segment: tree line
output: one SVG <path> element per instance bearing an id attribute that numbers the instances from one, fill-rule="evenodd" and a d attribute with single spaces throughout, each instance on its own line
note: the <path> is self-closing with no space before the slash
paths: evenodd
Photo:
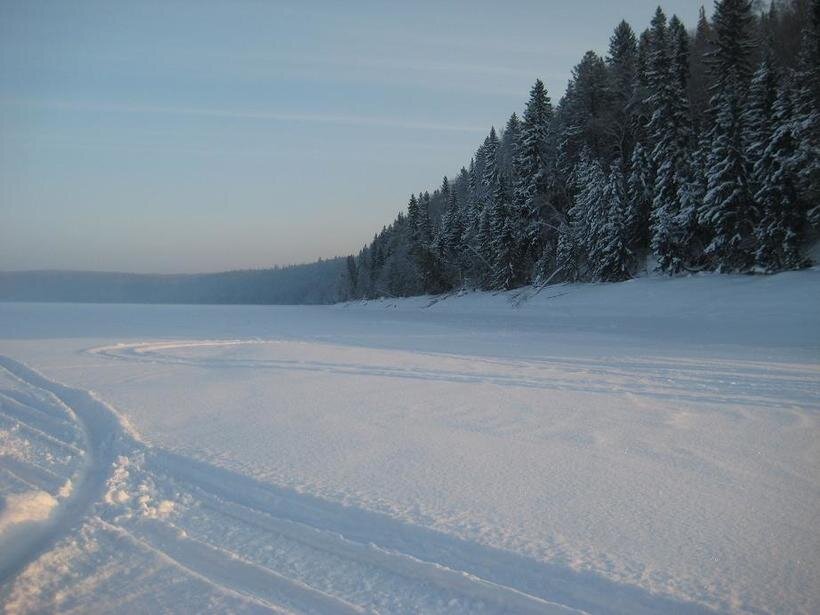
<path id="1" fill-rule="evenodd" d="M 332 258 L 307 264 L 252 270 L 241 270 L 202 274 L 136 274 L 105 272 L 61 271 L 38 271 L 0 272 L 0 301 L 122 303 L 210 304 L 325 304 L 339 301 L 339 283 L 345 264 L 344 258 Z"/>
<path id="2" fill-rule="evenodd" d="M 669 275 L 700 271 L 770 273 L 809 266 L 804 250 L 820 225 L 820 0 L 780 0 L 764 8 L 750 0 L 716 0 L 710 20 L 702 9 L 694 31 L 658 7 L 647 29 L 638 34 L 624 21 L 613 30 L 606 58 L 589 50 L 574 69 L 563 98 L 554 106 L 542 81 L 535 81 L 521 118 L 514 112 L 501 131 L 492 128 L 468 164 L 453 177 L 444 177 L 440 188 L 411 195 L 406 209 L 357 254 L 347 258 L 341 298 L 405 296 L 467 288 L 502 290 L 528 284 L 626 280 L 648 266 Z"/>

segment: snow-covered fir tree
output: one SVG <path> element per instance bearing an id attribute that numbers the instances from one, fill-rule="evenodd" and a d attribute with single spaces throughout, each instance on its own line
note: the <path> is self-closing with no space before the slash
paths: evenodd
<path id="1" fill-rule="evenodd" d="M 611 76 L 614 108 L 612 118 L 612 129 L 616 137 L 616 146 L 615 155 L 622 160 L 629 160 L 635 140 L 636 108 L 638 102 L 636 98 L 638 50 L 636 37 L 630 25 L 625 21 L 621 21 L 610 38 L 609 50 L 607 61 Z"/>
<path id="2" fill-rule="evenodd" d="M 513 162 L 513 208 L 511 224 L 511 232 L 518 237 L 519 249 L 522 269 L 530 269 L 543 250 L 544 215 L 547 206 L 552 158 L 550 138 L 550 128 L 553 117 L 551 101 L 541 80 L 537 80 L 531 90 L 524 114 L 516 156 Z M 554 221 L 555 216 L 549 215 L 549 219 Z"/>
<path id="3" fill-rule="evenodd" d="M 756 218 L 756 209 L 751 192 L 749 166 L 746 150 L 744 119 L 745 96 L 750 72 L 750 59 L 753 48 L 751 29 L 753 18 L 751 2 L 747 0 L 721 0 L 716 2 L 713 20 L 715 33 L 714 48 L 710 58 L 716 89 L 711 103 L 715 121 L 711 134 L 711 150 L 707 159 L 708 172 L 707 189 L 698 220 L 709 228 L 712 238 L 705 250 L 705 255 L 717 270 L 723 272 L 747 271 L 754 263 L 754 230 Z"/>
<path id="4" fill-rule="evenodd" d="M 665 15 L 659 6 L 652 21 L 649 58 L 648 77 L 650 96 L 648 103 L 652 113 L 648 128 L 653 147 L 650 155 L 654 168 L 653 200 L 650 219 L 651 225 L 651 248 L 661 270 L 670 273 L 679 273 L 686 265 L 684 257 L 685 248 L 683 235 L 677 225 L 680 210 L 679 189 L 681 184 L 686 153 L 685 146 L 686 117 L 681 101 L 684 95 L 681 80 L 684 70 L 677 66 L 677 53 Z"/>
<path id="5" fill-rule="evenodd" d="M 650 162 L 641 142 L 637 142 L 633 149 L 630 165 L 630 171 L 627 181 L 627 203 L 625 221 L 630 249 L 636 254 L 645 254 L 649 247 L 649 224 L 651 207 L 653 200 L 653 191 L 654 181 Z"/>
<path id="6" fill-rule="evenodd" d="M 606 177 L 599 159 L 592 157 L 590 150 L 585 150 L 575 168 L 574 179 L 577 188 L 574 203 L 569 212 L 569 223 L 579 259 L 576 269 L 580 279 L 588 280 L 593 278 L 596 266 L 594 260 L 598 255 L 599 238 L 606 214 L 604 210 L 604 192 L 606 185 Z"/>
<path id="7" fill-rule="evenodd" d="M 594 248 L 591 253 L 591 261 L 593 276 L 595 280 L 612 282 L 625 280 L 631 277 L 634 267 L 634 256 L 629 246 L 628 229 L 626 225 L 626 194 L 621 160 L 615 160 L 612 164 L 602 192 L 596 224 L 597 228 Z"/>
<path id="8" fill-rule="evenodd" d="M 725 79 L 717 99 L 719 103 L 715 125 L 712 135 L 712 146 L 708 158 L 707 190 L 698 220 L 710 229 L 713 238 L 704 252 L 719 272 L 746 272 L 753 264 L 753 236 L 756 214 L 756 209 L 750 189 L 749 168 L 744 146 L 742 115 L 742 86 L 733 69 L 729 69 L 731 74 Z"/>
<path id="9" fill-rule="evenodd" d="M 807 211 L 808 219 L 816 228 L 820 228 L 820 111 L 818 107 L 820 95 L 820 32 L 817 31 L 820 25 L 816 23 L 804 28 L 794 79 L 795 86 L 793 120 L 797 147 L 794 153 L 796 166 L 800 169 L 799 192 L 801 204 Z M 815 18 L 820 21 L 820 1 L 815 0 Z"/>
<path id="10" fill-rule="evenodd" d="M 781 77 L 773 65 L 770 51 L 767 47 L 759 66 L 752 77 L 744 113 L 745 148 L 748 160 L 753 169 L 762 156 L 774 129 L 774 105 L 777 98 Z M 756 174 L 752 173 L 753 190 L 757 191 L 760 187 Z"/>
<path id="11" fill-rule="evenodd" d="M 489 288 L 505 290 L 512 288 L 518 284 L 517 276 L 518 238 L 514 230 L 508 191 L 503 176 L 498 179 L 489 214 L 489 223 L 491 231 L 491 269 L 489 279 Z"/>
<path id="12" fill-rule="evenodd" d="M 807 224 L 807 212 L 800 200 L 799 193 L 800 171 L 799 158 L 794 155 L 798 145 L 789 87 L 781 88 L 773 107 L 770 136 L 763 145 L 763 151 L 753 168 L 758 190 L 755 196 L 760 208 L 761 215 L 756 230 L 757 248 L 755 256 L 757 266 L 767 272 L 801 268 L 809 263 L 801 251 Z"/>

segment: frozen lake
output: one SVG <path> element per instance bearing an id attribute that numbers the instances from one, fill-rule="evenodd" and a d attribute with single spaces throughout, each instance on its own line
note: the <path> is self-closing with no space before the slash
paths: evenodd
<path id="1" fill-rule="evenodd" d="M 402 612 L 817 612 L 820 608 L 820 419 L 820 271 L 764 277 L 701 276 L 688 279 L 642 279 L 616 285 L 559 286 L 500 295 L 473 294 L 437 301 L 429 298 L 322 307 L 0 304 L 0 581 L 0 601 L 8 610 L 151 611 L 168 607 L 193 611 Z"/>

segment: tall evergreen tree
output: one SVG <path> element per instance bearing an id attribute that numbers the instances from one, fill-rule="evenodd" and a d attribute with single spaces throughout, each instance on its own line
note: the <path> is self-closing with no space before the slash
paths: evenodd
<path id="1" fill-rule="evenodd" d="M 706 254 L 719 272 L 737 272 L 749 270 L 753 262 L 753 246 L 752 235 L 755 223 L 756 209 L 751 195 L 747 160 L 744 149 L 742 114 L 742 86 L 738 77 L 734 75 L 734 69 L 730 69 L 730 76 L 724 80 L 722 89 L 717 97 L 720 104 L 712 137 L 712 145 L 707 164 L 709 170 L 706 195 L 698 220 L 711 229 L 713 239 L 706 249 Z"/>
<path id="2" fill-rule="evenodd" d="M 793 114 L 794 132 L 797 142 L 795 154 L 795 165 L 800 169 L 799 184 L 799 194 L 802 205 L 808 212 L 809 221 L 816 227 L 820 227 L 820 110 L 818 110 L 818 93 L 820 89 L 820 34 L 816 26 L 804 28 L 795 74 L 795 101 Z M 820 13 L 820 8 L 816 8 L 820 2 L 815 2 L 815 17 Z"/>
<path id="3" fill-rule="evenodd" d="M 452 223 L 451 217 L 452 212 L 449 206 L 451 190 L 449 180 L 445 175 L 438 193 L 440 198 L 444 205 L 440 220 L 435 232 L 432 244 L 433 249 L 436 255 L 440 260 L 445 261 L 447 257 L 446 252 L 446 241 L 448 229 Z"/>
<path id="4" fill-rule="evenodd" d="M 651 42 L 651 30 L 645 29 L 639 37 L 636 70 L 634 102 L 632 106 L 634 122 L 635 141 L 641 141 L 645 144 L 649 142 L 646 127 L 651 117 L 647 102 L 650 96 L 649 87 L 649 61 Z"/>
<path id="5" fill-rule="evenodd" d="M 508 120 L 504 129 L 500 144 L 500 156 L 499 165 L 501 173 L 508 178 L 509 185 L 514 185 L 514 173 L 515 175 L 514 163 L 520 143 L 522 124 L 516 113 L 513 113 Z"/>
<path id="6" fill-rule="evenodd" d="M 675 227 L 678 231 L 681 238 L 682 257 L 686 267 L 700 269 L 704 267 L 704 247 L 708 244 L 710 239 L 708 229 L 701 225 L 699 221 L 699 215 L 707 188 L 707 179 L 708 171 L 706 165 L 711 145 L 707 135 L 701 134 L 697 146 L 690 150 L 686 162 L 685 175 L 679 184 L 678 191 L 678 199 L 680 207 L 675 223 Z"/>
<path id="7" fill-rule="evenodd" d="M 543 248 L 543 239 L 544 219 L 554 221 L 555 217 L 554 212 L 547 212 L 552 157 L 550 138 L 550 127 L 553 117 L 552 104 L 543 83 L 539 78 L 532 88 L 524 114 L 517 153 L 514 163 L 514 176 L 513 197 L 514 217 L 511 232 L 519 236 L 520 247 L 519 251 L 523 269 L 528 270 Z"/>
<path id="8" fill-rule="evenodd" d="M 418 240 L 417 232 L 419 216 L 419 205 L 415 194 L 412 194 L 409 201 L 407 209 L 407 215 L 411 236 L 414 240 Z"/>
<path id="9" fill-rule="evenodd" d="M 500 177 L 493 198 L 489 216 L 489 224 L 491 231 L 490 243 L 492 248 L 491 253 L 491 267 L 489 283 L 491 288 L 505 290 L 512 288 L 517 284 L 517 273 L 518 239 L 514 233 L 509 201 L 509 195 L 506 189 L 504 178 Z"/>
<path id="10" fill-rule="evenodd" d="M 689 36 L 684 25 L 677 15 L 673 15 L 668 24 L 669 29 L 670 57 L 672 64 L 672 75 L 677 81 L 682 94 L 681 99 L 686 100 L 686 90 L 688 83 L 690 74 L 689 53 Z"/>
<path id="11" fill-rule="evenodd" d="M 751 0 L 716 0 L 713 16 L 714 35 L 711 42 L 712 49 L 709 54 L 709 61 L 715 87 L 719 90 L 729 81 L 737 82 L 733 86 L 743 88 L 748 81 L 751 73 L 751 64 L 754 47 L 753 30 L 754 18 Z"/>
<path id="12" fill-rule="evenodd" d="M 607 61 L 611 75 L 613 99 L 614 106 L 612 128 L 615 138 L 616 148 L 615 155 L 624 161 L 630 159 L 635 137 L 636 94 L 638 55 L 637 39 L 630 25 L 625 21 L 621 21 L 610 38 L 609 52 Z"/>
<path id="13" fill-rule="evenodd" d="M 572 79 L 560 106 L 562 127 L 560 138 L 561 153 L 566 170 L 569 171 L 579 159 L 582 151 L 587 148 L 592 156 L 608 163 L 614 156 L 614 140 L 610 129 L 613 109 L 609 72 L 605 61 L 593 51 L 588 51 L 573 71 Z"/>
<path id="14" fill-rule="evenodd" d="M 756 163 L 760 160 L 772 134 L 774 121 L 774 105 L 778 95 L 780 76 L 772 64 L 770 51 L 766 50 L 759 66 L 752 78 L 744 113 L 744 127 L 746 154 L 752 169 L 756 168 Z M 752 176 L 752 190 L 757 191 L 760 187 L 759 179 L 753 171 Z"/>
<path id="15" fill-rule="evenodd" d="M 417 233 L 418 241 L 420 245 L 429 248 L 432 242 L 432 238 L 433 232 L 430 211 L 431 198 L 429 192 L 425 191 L 419 198 L 418 206 Z"/>
<path id="16" fill-rule="evenodd" d="M 714 34 L 710 23 L 706 16 L 705 9 L 701 6 L 694 37 L 691 44 L 689 57 L 690 77 L 687 91 L 693 120 L 699 136 L 708 128 L 707 115 L 710 103 L 711 76 L 706 61 L 713 51 L 712 43 Z"/>
<path id="17" fill-rule="evenodd" d="M 782 88 L 773 106 L 773 129 L 754 168 L 759 188 L 756 197 L 761 209 L 761 218 L 756 230 L 757 246 L 756 265 L 765 271 L 773 272 L 785 269 L 798 269 L 809 263 L 801 252 L 807 224 L 806 210 L 799 198 L 799 174 L 798 159 L 793 155 L 798 146 L 788 88 Z"/>
<path id="18" fill-rule="evenodd" d="M 685 267 L 685 240 L 676 224 L 681 208 L 679 194 L 684 175 L 688 121 L 686 114 L 684 86 L 680 79 L 685 79 L 685 72 L 679 65 L 680 58 L 664 13 L 659 6 L 653 18 L 651 31 L 648 78 L 650 97 L 648 101 L 652 114 L 648 128 L 653 145 L 651 157 L 655 170 L 651 222 L 651 247 L 661 270 L 670 273 L 677 273 Z"/>
<path id="19" fill-rule="evenodd" d="M 706 255 L 718 270 L 726 272 L 748 270 L 753 262 L 753 230 L 755 225 L 756 209 L 752 198 L 746 149 L 743 106 L 750 72 L 751 55 L 753 47 L 751 26 L 753 21 L 751 2 L 747 0 L 720 0 L 716 3 L 713 19 L 715 34 L 710 61 L 716 89 L 711 103 L 715 121 L 711 136 L 712 145 L 708 160 L 708 181 L 703 206 L 699 214 L 699 222 L 708 226 L 712 234 L 712 240 L 706 248 Z"/>
<path id="20" fill-rule="evenodd" d="M 654 181 L 650 162 L 642 143 L 638 142 L 633 149 L 632 157 L 630 163 L 630 171 L 627 181 L 627 205 L 625 217 L 625 223 L 631 251 L 636 254 L 645 254 L 649 247 L 649 237 L 650 215 L 653 198 L 653 191 Z"/>
<path id="21" fill-rule="evenodd" d="M 348 287 L 349 291 L 347 295 L 346 299 L 354 299 L 359 297 L 359 279 L 357 263 L 353 255 L 346 256 L 346 271 Z"/>
<path id="22" fill-rule="evenodd" d="M 629 240 L 625 217 L 626 209 L 626 195 L 621 161 L 616 160 L 612 164 L 602 192 L 596 224 L 596 234 L 595 245 L 591 255 L 593 270 L 593 277 L 598 280 L 611 282 L 626 280 L 631 276 L 634 266 L 634 256 L 629 247 Z"/>
<path id="23" fill-rule="evenodd" d="M 597 248 L 605 214 L 603 210 L 604 194 L 606 183 L 606 176 L 599 160 L 591 157 L 589 152 L 585 151 L 576 167 L 574 180 L 577 187 L 574 204 L 568 212 L 572 239 L 578 259 L 576 266 L 578 279 L 591 280 L 597 267 L 594 259 L 598 256 Z"/>

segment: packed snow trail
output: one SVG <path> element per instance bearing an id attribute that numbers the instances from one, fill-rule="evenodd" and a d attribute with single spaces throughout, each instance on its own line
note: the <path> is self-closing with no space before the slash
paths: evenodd
<path id="1" fill-rule="evenodd" d="M 26 384 L 49 392 L 74 411 L 88 434 L 87 473 L 42 532 L 32 537 L 26 553 L 3 569 L 3 584 L 10 582 L 13 576 L 62 538 L 77 529 L 105 493 L 118 458 L 127 453 L 129 459 L 145 456 L 145 467 L 138 470 L 159 478 L 165 477 L 202 492 L 202 504 L 260 531 L 275 533 L 300 544 L 389 573 L 410 582 L 428 586 L 504 612 L 531 613 L 567 613 L 579 611 L 478 576 L 473 573 L 418 559 L 415 554 L 437 555 L 481 571 L 491 577 L 503 574 L 519 584 L 524 580 L 512 578 L 508 567 L 517 558 L 483 551 L 482 548 L 395 523 L 371 514 L 331 507 L 305 497 L 280 491 L 226 471 L 143 445 L 131 436 L 114 411 L 89 393 L 52 382 L 30 368 L 6 357 L 0 357 L 2 367 Z M 221 548 L 193 538 L 170 523 L 148 517 L 132 524 L 127 531 L 183 567 L 219 586 L 270 605 L 280 602 L 301 612 L 361 613 L 364 609 L 241 558 Z M 583 596 L 589 586 L 572 598 L 600 607 L 613 601 L 613 595 L 601 596 L 602 603 L 594 605 L 594 595 Z M 642 605 L 640 599 L 627 607 L 631 613 L 657 608 L 655 599 Z M 522 560 L 512 570 L 526 574 L 526 561 Z M 630 592 L 625 589 L 619 599 L 630 601 Z M 537 573 L 528 582 L 534 586 L 539 582 Z"/>
<path id="2" fill-rule="evenodd" d="M 788 402 L 798 403 L 808 398 L 819 398 L 815 381 L 820 371 L 814 366 L 782 365 L 754 361 L 702 360 L 645 357 L 638 359 L 619 359 L 615 365 L 612 361 L 589 359 L 542 358 L 538 360 L 492 360 L 436 353 L 460 369 L 433 369 L 418 367 L 347 363 L 300 359 L 265 359 L 226 357 L 215 358 L 175 354 L 175 350 L 223 349 L 241 346 L 264 347 L 284 346 L 283 341 L 236 340 L 122 343 L 88 349 L 89 354 L 133 362 L 215 368 L 240 368 L 371 376 L 435 382 L 490 384 L 497 386 L 592 393 L 620 393 L 686 402 L 733 403 L 781 409 Z"/>
<path id="3" fill-rule="evenodd" d="M 85 518 L 95 515 L 173 561 L 179 567 L 233 593 L 248 597 L 261 607 L 282 607 L 308 613 L 361 613 L 365 608 L 308 585 L 304 580 L 294 579 L 230 551 L 230 545 L 212 544 L 212 535 L 193 536 L 194 528 L 184 529 L 156 512 L 135 518 L 132 510 L 122 511 L 115 505 L 108 511 L 104 505 L 126 501 L 131 497 L 117 476 L 117 468 L 127 467 L 127 480 L 149 480 L 164 489 L 192 494 L 200 510 L 208 510 L 228 520 L 228 528 L 248 527 L 257 537 L 270 534 L 301 548 L 342 560 L 365 571 L 418 591 L 449 596 L 449 606 L 491 612 L 541 613 L 599 612 L 648 613 L 666 610 L 683 613 L 707 613 L 707 609 L 653 596 L 635 589 L 537 563 L 508 552 L 498 551 L 392 520 L 385 516 L 337 505 L 270 486 L 241 475 L 140 443 L 114 410 L 87 392 L 54 383 L 26 366 L 6 357 L 0 357 L 0 365 L 24 383 L 52 394 L 75 413 L 88 436 L 87 471 L 70 498 L 29 545 L 26 553 L 3 569 L 3 585 L 12 581 L 14 575 L 80 526 Z"/>
<path id="4" fill-rule="evenodd" d="M 26 384 L 49 392 L 67 406 L 82 409 L 81 423 L 86 441 L 84 469 L 79 479 L 73 486 L 70 496 L 47 522 L 27 532 L 27 542 L 19 558 L 3 558 L 0 562 L 0 585 L 4 584 L 38 556 L 52 547 L 60 538 L 78 527 L 93 504 L 102 497 L 115 454 L 115 440 L 121 432 L 117 417 L 87 392 L 69 388 L 50 381 L 21 363 L 0 355 L 0 367 Z"/>

